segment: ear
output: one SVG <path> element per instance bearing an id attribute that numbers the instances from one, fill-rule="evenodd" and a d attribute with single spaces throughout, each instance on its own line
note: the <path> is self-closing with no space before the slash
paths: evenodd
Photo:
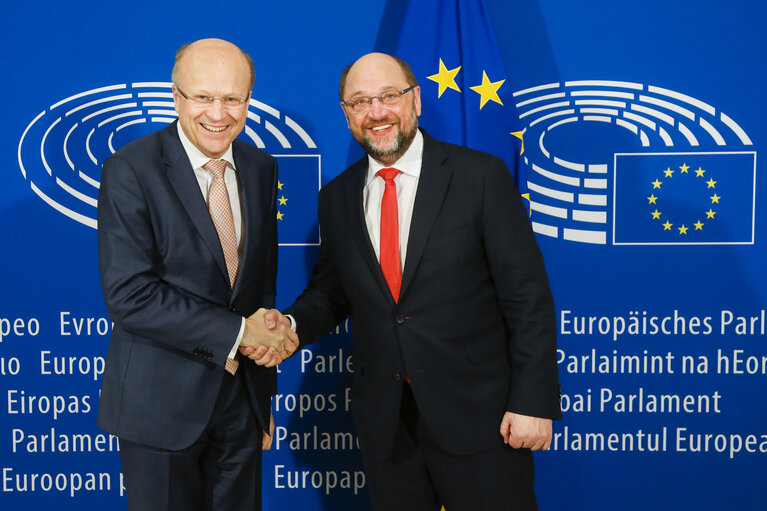
<path id="1" fill-rule="evenodd" d="M 416 86 L 412 91 L 414 96 L 414 106 L 417 116 L 421 116 L 421 102 L 420 93 L 421 91 L 420 86 Z"/>
<path id="2" fill-rule="evenodd" d="M 349 115 L 350 115 L 343 101 L 341 101 L 340 104 L 341 108 L 343 112 L 347 123 L 347 127 L 351 130 L 350 124 L 349 121 Z"/>
<path id="3" fill-rule="evenodd" d="M 181 98 L 179 93 L 175 84 L 173 84 L 172 87 L 172 92 L 173 96 L 174 106 L 176 112 L 179 113 L 179 102 Z"/>

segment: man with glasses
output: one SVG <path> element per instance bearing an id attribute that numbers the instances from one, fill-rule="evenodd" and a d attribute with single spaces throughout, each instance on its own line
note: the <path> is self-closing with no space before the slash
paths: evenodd
<path id="1" fill-rule="evenodd" d="M 294 352 L 299 340 L 291 330 L 280 325 L 267 331 L 264 315 L 275 303 L 277 250 L 276 207 L 277 164 L 272 157 L 236 138 L 245 125 L 254 78 L 253 63 L 247 54 L 229 42 L 207 38 L 179 48 L 172 73 L 174 102 L 179 121 L 125 146 L 104 162 L 98 205 L 98 244 L 103 293 L 114 327 L 109 346 L 98 415 L 99 426 L 119 437 L 129 508 L 134 511 L 261 510 L 261 448 L 269 448 L 274 425 L 270 410 L 270 397 L 277 391 L 274 365 Z M 271 345 L 258 365 L 238 354 L 238 347 Z"/>
<path id="2" fill-rule="evenodd" d="M 355 369 L 352 389 L 353 411 L 375 510 L 438 511 L 443 504 L 448 511 L 535 510 L 532 450 L 549 448 L 553 419 L 560 417 L 554 306 L 545 269 L 519 193 L 504 162 L 488 154 L 437 141 L 417 126 L 421 110 L 420 89 L 408 64 L 396 58 L 376 53 L 361 57 L 341 74 L 340 96 L 349 129 L 368 154 L 321 189 L 319 197 L 320 253 L 309 286 L 287 310 L 303 343 L 326 335 L 349 314 L 351 318 Z"/>

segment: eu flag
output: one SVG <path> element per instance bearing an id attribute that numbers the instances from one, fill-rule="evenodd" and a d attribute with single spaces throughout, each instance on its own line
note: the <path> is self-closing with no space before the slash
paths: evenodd
<path id="1" fill-rule="evenodd" d="M 439 140 L 466 146 L 493 154 L 505 159 L 522 193 L 526 193 L 526 177 L 523 164 L 519 158 L 522 151 L 522 131 L 513 101 L 512 90 L 483 0 L 410 0 L 405 14 L 396 54 L 410 64 L 421 86 L 422 110 L 421 125 Z"/>
<path id="2" fill-rule="evenodd" d="M 290 154 L 282 155 L 275 154 L 279 167 L 279 177 L 277 195 L 277 216 L 279 244 L 283 246 L 290 245 L 302 246 L 319 244 L 319 229 L 316 215 L 317 207 L 317 195 L 320 185 L 320 155 L 294 155 Z"/>
<path id="3" fill-rule="evenodd" d="M 754 242 L 755 152 L 702 152 L 698 153 L 663 153 L 617 154 L 615 158 L 614 202 L 614 244 L 642 245 L 675 244 L 750 244 Z"/>

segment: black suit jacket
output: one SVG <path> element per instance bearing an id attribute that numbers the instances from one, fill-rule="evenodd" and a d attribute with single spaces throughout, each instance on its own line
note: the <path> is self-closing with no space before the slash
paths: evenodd
<path id="1" fill-rule="evenodd" d="M 225 360 L 239 332 L 243 316 L 248 316 L 261 307 L 274 307 L 276 288 L 277 242 L 275 197 L 278 170 L 274 159 L 249 144 L 234 140 L 233 153 L 239 181 L 243 223 L 244 249 L 235 288 L 231 289 L 220 242 L 175 124 L 126 145 L 105 161 L 103 166 L 98 209 L 98 252 L 104 298 L 114 327 L 109 346 L 99 406 L 98 425 L 104 429 L 128 441 L 175 451 L 193 444 L 210 419 L 222 379 Z M 261 368 L 244 358 L 238 371 L 244 371 L 253 411 L 263 428 L 268 426 L 270 397 L 276 390 L 276 370 Z"/>
<path id="2" fill-rule="evenodd" d="M 498 430 L 505 410 L 538 417 L 560 418 L 559 390 L 556 360 L 556 330 L 555 311 L 544 265 L 517 187 L 503 161 L 488 154 L 436 141 L 424 132 L 424 155 L 411 224 L 401 292 L 398 303 L 394 302 L 381 272 L 364 222 L 363 189 L 368 163 L 364 157 L 321 189 L 319 197 L 320 254 L 308 287 L 287 312 L 295 317 L 302 344 L 324 335 L 347 316 L 351 317 L 355 371 L 352 389 L 354 416 L 363 449 L 376 458 L 385 458 L 391 451 L 399 410 L 403 372 L 407 371 L 419 410 L 432 435 L 444 449 L 459 454 L 475 453 L 503 442 Z"/>

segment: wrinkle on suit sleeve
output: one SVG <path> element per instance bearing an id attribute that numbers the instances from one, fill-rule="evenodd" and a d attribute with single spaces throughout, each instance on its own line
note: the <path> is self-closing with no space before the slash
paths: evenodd
<path id="1" fill-rule="evenodd" d="M 140 181 L 130 164 L 118 156 L 112 156 L 104 163 L 98 203 L 98 251 L 103 293 L 110 318 L 123 329 L 133 334 L 189 352 L 203 346 L 215 356 L 210 362 L 222 364 L 238 334 L 243 317 L 229 311 L 223 306 L 168 285 L 159 276 L 159 256 L 155 241 L 150 210 Z"/>
<path id="2" fill-rule="evenodd" d="M 519 192 L 503 160 L 493 158 L 486 172 L 483 190 L 483 240 L 497 298 L 503 314 L 508 336 L 508 354 L 512 370 L 507 410 L 524 415 L 548 418 L 561 418 L 559 402 L 559 385 L 556 358 L 556 338 L 557 332 L 555 308 L 544 263 Z"/>
<path id="3" fill-rule="evenodd" d="M 330 252 L 329 232 L 322 226 L 332 224 L 333 220 L 329 218 L 322 205 L 333 199 L 328 197 L 328 188 L 320 189 L 318 200 L 318 213 L 321 242 L 318 259 L 314 266 L 311 278 L 306 288 L 296 300 L 285 312 L 292 315 L 296 321 L 301 346 L 311 343 L 328 334 L 349 315 L 350 307 L 335 267 L 335 261 L 333 256 Z"/>

